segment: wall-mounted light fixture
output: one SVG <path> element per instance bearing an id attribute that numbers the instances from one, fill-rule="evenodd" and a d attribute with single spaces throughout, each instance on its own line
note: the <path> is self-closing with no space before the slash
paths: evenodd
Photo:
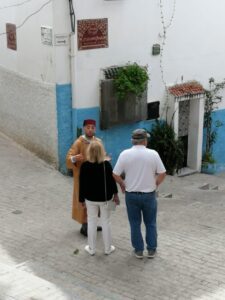
<path id="1" fill-rule="evenodd" d="M 160 44 L 154 44 L 152 47 L 152 55 L 159 55 L 160 53 Z"/>

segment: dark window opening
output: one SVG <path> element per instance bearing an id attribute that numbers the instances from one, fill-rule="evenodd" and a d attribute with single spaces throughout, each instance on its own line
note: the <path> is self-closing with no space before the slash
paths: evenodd
<path id="1" fill-rule="evenodd" d="M 184 136 L 182 136 L 178 138 L 182 141 L 183 145 L 184 157 L 183 166 L 181 167 L 187 167 L 188 150 L 188 149 L 188 135 Z"/>
<path id="2" fill-rule="evenodd" d="M 147 120 L 155 119 L 159 118 L 159 110 L 160 102 L 158 101 L 154 102 L 151 102 L 147 104 Z"/>

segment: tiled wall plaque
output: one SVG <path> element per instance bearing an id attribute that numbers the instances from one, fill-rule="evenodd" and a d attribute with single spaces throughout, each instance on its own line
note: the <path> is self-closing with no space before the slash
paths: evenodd
<path id="1" fill-rule="evenodd" d="M 7 48 L 14 50 L 17 50 L 17 46 L 16 31 L 16 26 L 15 24 L 7 23 L 6 26 L 7 43 Z"/>
<path id="2" fill-rule="evenodd" d="M 89 19 L 79 20 L 77 21 L 78 27 L 78 50 L 84 50 L 100 48 L 104 48 L 108 47 L 108 21 L 107 17 L 102 19 Z"/>

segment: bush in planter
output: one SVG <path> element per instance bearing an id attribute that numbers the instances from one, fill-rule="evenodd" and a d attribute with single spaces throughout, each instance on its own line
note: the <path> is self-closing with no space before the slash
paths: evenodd
<path id="1" fill-rule="evenodd" d="M 205 152 L 202 158 L 202 161 L 205 166 L 208 164 L 214 164 L 216 162 L 214 158 L 213 159 L 213 155 L 209 152 Z"/>
<path id="2" fill-rule="evenodd" d="M 118 99 L 123 100 L 125 99 L 127 95 L 132 94 L 136 95 L 136 96 L 140 97 L 146 89 L 147 87 L 147 82 L 149 79 L 148 73 L 147 72 L 147 68 L 140 66 L 136 63 L 132 63 L 134 64 L 127 64 L 126 66 L 119 68 L 114 80 L 114 85 L 116 89 L 116 93 L 118 97 Z"/>
<path id="3" fill-rule="evenodd" d="M 208 152 L 205 152 L 203 155 L 202 159 L 202 163 L 201 170 L 203 173 L 207 173 L 211 174 L 215 173 L 215 168 L 216 170 L 215 165 L 216 161 L 215 160 L 213 157 L 212 153 Z"/>
<path id="4" fill-rule="evenodd" d="M 156 150 L 159 154 L 164 164 L 167 171 L 167 174 L 172 175 L 183 167 L 184 155 L 183 148 L 183 144 L 180 139 L 176 139 L 175 133 L 171 125 L 170 125 L 165 122 L 160 121 L 156 120 L 156 122 L 153 126 L 150 135 L 151 135 L 149 140 L 148 147 L 149 148 Z"/>

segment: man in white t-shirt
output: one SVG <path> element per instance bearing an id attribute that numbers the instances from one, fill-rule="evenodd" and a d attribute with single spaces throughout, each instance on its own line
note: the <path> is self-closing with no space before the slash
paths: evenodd
<path id="1" fill-rule="evenodd" d="M 153 150 L 146 148 L 149 135 L 144 129 L 136 129 L 132 134 L 132 142 L 133 146 L 129 149 L 123 151 L 120 155 L 114 168 L 113 173 L 114 178 L 119 184 L 125 196 L 127 211 L 131 232 L 131 240 L 135 255 L 138 258 L 143 258 L 144 243 L 141 231 L 142 216 L 146 229 L 147 256 L 152 259 L 155 255 L 157 246 L 157 227 L 156 223 L 157 213 L 157 207 L 156 190 L 159 185 L 164 179 L 166 175 L 166 170 L 157 152 Z M 125 180 L 123 174 L 125 175 Z"/>

